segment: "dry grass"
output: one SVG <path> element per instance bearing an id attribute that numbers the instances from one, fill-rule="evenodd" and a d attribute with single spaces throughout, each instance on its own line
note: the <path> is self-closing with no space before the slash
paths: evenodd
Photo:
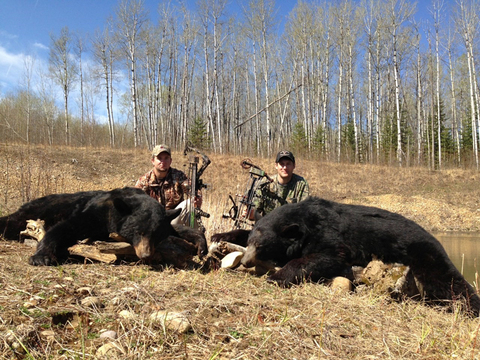
<path id="1" fill-rule="evenodd" d="M 480 359 L 480 319 L 470 319 L 458 311 L 458 306 L 451 312 L 408 301 L 400 303 L 393 302 L 386 296 L 366 287 L 353 294 L 336 293 L 326 286 L 306 284 L 286 290 L 266 283 L 264 279 L 242 273 L 219 271 L 203 274 L 197 271 L 161 270 L 138 264 L 107 265 L 95 263 L 62 265 L 57 267 L 30 267 L 26 262 L 33 250 L 22 244 L 0 241 L 0 358 L 61 359 L 94 359 L 97 349 L 105 343 L 112 342 L 118 347 L 105 357 L 109 359 L 420 359 Z M 478 231 L 479 173 L 460 169 L 433 173 L 423 169 L 403 169 L 318 163 L 299 159 L 296 171 L 308 179 L 313 194 L 337 201 L 375 205 L 404 214 L 430 230 L 449 230 Z M 48 193 L 98 189 L 110 189 L 133 184 L 137 177 L 150 168 L 147 151 L 52 148 L 3 145 L 0 149 L 1 180 L 0 185 L 0 213 L 12 212 L 25 201 Z M 205 192 L 204 209 L 213 215 L 206 222 L 207 234 L 230 229 L 231 223 L 220 219 L 229 193 L 243 192 L 248 174 L 238 166 L 243 157 L 210 155 L 213 162 L 204 175 L 204 182 L 211 184 Z M 193 329 L 182 335 L 149 320 L 150 314 L 158 310 L 185 313 Z M 117 331 L 117 341 L 100 339 L 100 333 L 109 329 Z M 274 174 L 271 160 L 251 159 L 268 172 Z M 98 297 L 102 305 L 91 307 L 80 302 L 90 295 Z M 56 324 L 51 314 L 70 313 L 69 319 Z M 180 169 L 186 158 L 177 152 L 174 156 L 174 165 Z M 120 317 L 121 310 L 130 310 L 135 316 L 131 320 Z M 78 290 L 86 287 L 90 289 L 90 294 Z"/>

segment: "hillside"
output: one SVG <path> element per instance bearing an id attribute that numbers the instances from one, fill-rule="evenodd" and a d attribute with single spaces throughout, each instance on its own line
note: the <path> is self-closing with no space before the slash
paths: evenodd
<path id="1" fill-rule="evenodd" d="M 385 294 L 368 287 L 358 288 L 355 293 L 342 293 L 325 286 L 307 283 L 286 290 L 267 283 L 264 278 L 236 272 L 163 269 L 135 263 L 109 265 L 90 262 L 70 263 L 55 267 L 33 267 L 26 264 L 33 250 L 25 245 L 0 240 L 0 359 L 88 359 L 108 348 L 105 359 L 402 359 L 480 359 L 480 320 L 467 318 L 454 303 L 453 312 L 411 301 L 394 302 Z M 377 206 L 400 213 L 418 222 L 430 231 L 479 231 L 479 175 L 476 171 L 452 170 L 437 172 L 413 168 L 402 169 L 363 165 L 332 164 L 298 159 L 297 172 L 308 179 L 313 194 L 337 201 Z M 82 149 L 14 146 L 0 145 L 0 214 L 16 210 L 23 202 L 46 194 L 95 189 L 109 189 L 133 185 L 136 179 L 150 168 L 149 152 L 145 150 Z M 243 193 L 248 175 L 239 165 L 243 157 L 208 154 L 213 162 L 203 176 L 208 186 L 204 193 L 204 210 L 212 215 L 206 220 L 207 236 L 231 228 L 231 223 L 221 219 L 229 193 Z M 183 331 L 164 321 L 169 315 L 176 314 L 189 325 Z M 273 161 L 252 157 L 253 162 L 273 175 Z M 174 166 L 183 170 L 186 158 L 179 152 L 174 154 Z M 115 339 L 103 338 L 105 331 L 113 331 Z"/>

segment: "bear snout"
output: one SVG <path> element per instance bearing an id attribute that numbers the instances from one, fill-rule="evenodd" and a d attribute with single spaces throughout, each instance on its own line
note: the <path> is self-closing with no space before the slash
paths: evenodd
<path id="1" fill-rule="evenodd" d="M 138 258 L 141 259 L 146 259 L 150 257 L 154 254 L 154 249 L 150 244 L 150 239 L 144 236 L 142 236 L 137 244 L 134 245 L 135 252 Z"/>
<path id="2" fill-rule="evenodd" d="M 241 261 L 241 262 L 244 266 L 248 268 L 252 267 L 256 265 L 256 247 L 252 245 L 248 245 L 246 249 L 246 251 Z"/>

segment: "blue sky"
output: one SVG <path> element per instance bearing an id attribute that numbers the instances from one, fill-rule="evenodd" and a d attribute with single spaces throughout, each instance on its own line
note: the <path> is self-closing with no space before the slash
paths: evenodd
<path id="1" fill-rule="evenodd" d="M 25 66 L 24 61 L 25 56 L 33 56 L 36 67 L 46 66 L 49 54 L 50 34 L 59 35 L 62 28 L 66 25 L 72 31 L 82 34 L 93 34 L 95 30 L 103 28 L 107 18 L 113 15 L 118 2 L 117 0 L 0 0 L 0 97 L 7 92 L 16 88 L 21 80 Z M 277 0 L 276 5 L 280 19 L 284 21 L 297 2 L 293 0 Z M 431 5 L 431 0 L 420 0 L 417 4 L 418 11 L 417 19 L 426 18 L 430 20 L 431 16 L 427 10 Z M 240 11 L 243 4 L 247 4 L 249 0 L 230 0 L 228 10 L 232 13 Z M 149 10 L 153 21 L 160 0 L 145 0 L 145 5 Z M 190 7 L 195 8 L 195 0 L 188 0 L 184 2 Z M 445 0 L 445 3 L 451 3 L 455 0 Z"/>

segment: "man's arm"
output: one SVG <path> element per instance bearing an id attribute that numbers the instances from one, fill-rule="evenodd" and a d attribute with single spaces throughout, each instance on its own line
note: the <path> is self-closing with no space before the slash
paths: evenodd
<path id="1" fill-rule="evenodd" d="M 301 188 L 298 194 L 298 202 L 299 202 L 306 199 L 309 195 L 309 186 L 306 180 L 304 179 L 298 184 L 302 187 Z"/>

